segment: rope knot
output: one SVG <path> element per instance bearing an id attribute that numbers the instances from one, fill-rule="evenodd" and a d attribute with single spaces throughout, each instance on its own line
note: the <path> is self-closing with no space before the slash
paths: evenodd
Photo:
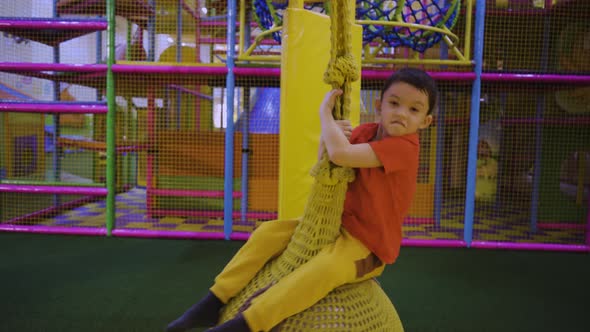
<path id="1" fill-rule="evenodd" d="M 359 75 L 357 65 L 354 56 L 351 54 L 344 54 L 346 55 L 339 56 L 329 63 L 328 68 L 324 74 L 324 82 L 333 86 L 342 87 L 345 81 L 347 80 L 350 82 L 355 81 L 359 79 Z"/>
<path id="2" fill-rule="evenodd" d="M 331 164 L 325 155 L 321 160 L 317 162 L 311 170 L 310 173 L 316 180 L 318 182 L 324 185 L 329 186 L 333 186 L 339 183 L 347 183 L 352 182 L 355 178 L 355 173 L 353 169 L 345 167 L 336 166 L 333 164 Z"/>

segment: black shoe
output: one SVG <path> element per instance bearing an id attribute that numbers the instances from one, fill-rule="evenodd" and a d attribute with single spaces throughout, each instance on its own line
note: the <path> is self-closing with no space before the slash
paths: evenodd
<path id="1" fill-rule="evenodd" d="M 236 317 L 218 326 L 209 329 L 205 332 L 251 332 L 250 328 L 249 328 L 243 315 L 239 313 Z"/>
<path id="2" fill-rule="evenodd" d="M 223 302 L 219 299 L 210 291 L 203 299 L 193 305 L 183 314 L 178 318 L 169 324 L 168 325 L 165 331 L 168 332 L 181 332 L 189 330 L 196 327 L 206 327 L 215 326 L 219 320 L 219 311 L 224 306 Z"/>

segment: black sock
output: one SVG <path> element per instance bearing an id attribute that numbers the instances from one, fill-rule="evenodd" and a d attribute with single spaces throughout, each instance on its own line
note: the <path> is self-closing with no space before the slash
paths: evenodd
<path id="1" fill-rule="evenodd" d="M 236 317 L 220 325 L 207 330 L 207 332 L 251 332 L 251 331 L 243 315 L 239 313 Z"/>
<path id="2" fill-rule="evenodd" d="M 178 318 L 169 324 L 166 329 L 166 332 L 181 332 L 197 327 L 202 326 L 204 327 L 216 325 L 219 319 L 219 310 L 223 307 L 224 303 L 211 292 L 209 291 L 207 295 L 199 301 L 193 305 L 183 314 Z"/>

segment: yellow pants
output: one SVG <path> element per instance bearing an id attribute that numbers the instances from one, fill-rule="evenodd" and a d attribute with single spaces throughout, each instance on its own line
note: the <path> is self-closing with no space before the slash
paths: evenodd
<path id="1" fill-rule="evenodd" d="M 313 258 L 276 283 L 255 299 L 243 314 L 246 321 L 252 331 L 268 331 L 285 319 L 310 307 L 334 289 L 347 283 L 358 282 L 381 275 L 385 265 L 359 241 L 353 237 L 345 230 L 341 228 L 341 234 L 334 243 L 323 249 Z M 225 304 L 244 287 L 268 261 L 277 256 L 286 248 L 299 221 L 295 220 L 266 221 L 252 233 L 250 238 L 215 279 L 215 283 L 210 290 Z"/>

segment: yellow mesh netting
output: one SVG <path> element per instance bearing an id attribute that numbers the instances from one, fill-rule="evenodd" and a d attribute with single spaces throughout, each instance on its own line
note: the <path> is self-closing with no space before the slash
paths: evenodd
<path id="1" fill-rule="evenodd" d="M 325 156 L 312 169 L 311 174 L 315 179 L 303 215 L 287 248 L 280 256 L 266 264 L 245 288 L 225 306 L 221 318 L 222 322 L 232 318 L 241 311 L 244 304 L 273 284 L 315 256 L 323 247 L 334 242 L 340 233 L 341 218 L 345 196 L 349 182 L 354 181 L 354 171 L 349 168 L 342 168 L 331 163 Z M 368 280 L 363 282 L 345 285 L 336 289 L 310 308 L 287 319 L 272 331 L 396 331 L 403 331 L 402 324 L 392 303 L 376 281 Z M 340 88 L 344 92 L 336 102 L 334 113 L 335 119 L 344 119 L 348 117 L 350 110 L 351 83 L 359 78 L 359 71 L 351 52 L 351 34 L 350 1 L 332 1 L 331 27 L 332 41 L 331 59 L 324 80 L 334 88 Z"/>

